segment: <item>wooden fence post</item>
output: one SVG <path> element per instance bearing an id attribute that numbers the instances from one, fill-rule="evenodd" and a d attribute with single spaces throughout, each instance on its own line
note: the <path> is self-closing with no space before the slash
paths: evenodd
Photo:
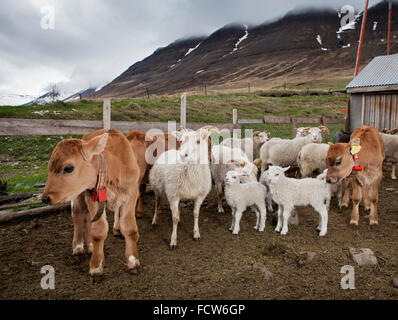
<path id="1" fill-rule="evenodd" d="M 103 129 L 108 130 L 110 130 L 111 126 L 111 99 L 107 98 L 103 100 Z"/>
<path id="2" fill-rule="evenodd" d="M 238 124 L 238 120 L 237 109 L 233 109 L 233 118 L 232 123 L 234 124 Z"/>
<path id="3" fill-rule="evenodd" d="M 147 98 L 150 99 L 149 92 L 148 88 L 146 88 Z"/>
<path id="4" fill-rule="evenodd" d="M 180 120 L 180 125 L 186 128 L 186 93 L 183 93 L 181 97 L 181 103 Z"/>
<path id="5" fill-rule="evenodd" d="M 207 84 L 204 85 L 205 94 L 207 97 Z"/>
<path id="6" fill-rule="evenodd" d="M 293 138 L 296 136 L 297 132 L 296 118 L 295 117 L 291 117 L 292 132 Z"/>

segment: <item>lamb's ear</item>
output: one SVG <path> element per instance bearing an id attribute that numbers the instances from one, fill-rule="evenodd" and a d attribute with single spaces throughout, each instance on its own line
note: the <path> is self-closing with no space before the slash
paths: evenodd
<path id="1" fill-rule="evenodd" d="M 86 142 L 83 142 L 82 149 L 82 154 L 84 159 L 88 161 L 90 161 L 93 157 L 94 156 L 99 154 L 105 149 L 108 139 L 109 135 L 108 133 L 104 133 L 104 134 L 97 136 Z"/>
<path id="2" fill-rule="evenodd" d="M 175 136 L 177 141 L 182 142 L 183 142 L 184 138 L 184 132 L 182 131 L 174 131 L 170 133 L 173 133 L 171 134 Z"/>
<path id="3" fill-rule="evenodd" d="M 285 168 L 282 168 L 282 171 L 285 172 L 289 170 L 290 168 L 290 166 L 289 166 Z"/>

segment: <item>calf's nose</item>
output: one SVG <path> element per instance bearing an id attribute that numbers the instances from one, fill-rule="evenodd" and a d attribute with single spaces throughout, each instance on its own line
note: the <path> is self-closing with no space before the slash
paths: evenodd
<path id="1" fill-rule="evenodd" d="M 50 197 L 46 196 L 48 197 L 42 197 L 42 202 L 46 204 L 50 204 L 50 200 L 51 202 Z"/>

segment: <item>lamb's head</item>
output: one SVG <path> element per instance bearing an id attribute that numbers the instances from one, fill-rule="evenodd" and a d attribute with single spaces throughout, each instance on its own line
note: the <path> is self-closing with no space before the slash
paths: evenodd
<path id="1" fill-rule="evenodd" d="M 309 136 L 311 136 L 311 141 L 314 143 L 321 143 L 322 141 L 322 134 L 321 129 L 317 127 L 312 127 L 309 132 Z"/>
<path id="2" fill-rule="evenodd" d="M 262 181 L 269 185 L 271 185 L 277 183 L 280 179 L 285 177 L 285 172 L 289 170 L 291 166 L 284 168 L 277 166 L 270 166 L 268 170 L 264 172 L 262 176 L 260 181 Z"/>
<path id="3" fill-rule="evenodd" d="M 195 131 L 189 130 L 183 128 L 173 133 L 181 143 L 180 147 L 178 151 L 180 158 L 181 162 L 185 163 L 198 164 L 207 164 L 209 160 L 208 157 L 208 139 L 212 132 L 220 133 L 219 129 L 213 126 L 206 126 Z"/>
<path id="4" fill-rule="evenodd" d="M 296 137 L 304 137 L 308 135 L 310 130 L 310 127 L 298 127 L 296 133 Z"/>
<path id="5" fill-rule="evenodd" d="M 266 131 L 261 132 L 259 131 L 255 131 L 253 134 L 253 140 L 255 143 L 262 144 L 268 141 L 269 139 L 270 134 Z"/>
<path id="6" fill-rule="evenodd" d="M 258 170 L 257 166 L 252 163 L 247 161 L 243 159 L 232 159 L 227 162 L 227 163 L 230 169 L 237 172 L 241 173 L 243 176 L 243 178 L 252 176 L 256 177 Z"/>
<path id="7" fill-rule="evenodd" d="M 317 176 L 316 179 L 321 180 L 326 182 L 327 173 L 328 169 L 325 169 L 322 173 Z"/>
<path id="8" fill-rule="evenodd" d="M 236 171 L 228 171 L 226 174 L 225 180 L 225 184 L 227 185 L 231 185 L 240 183 L 240 177 L 244 175 L 244 174 L 241 173 Z"/>

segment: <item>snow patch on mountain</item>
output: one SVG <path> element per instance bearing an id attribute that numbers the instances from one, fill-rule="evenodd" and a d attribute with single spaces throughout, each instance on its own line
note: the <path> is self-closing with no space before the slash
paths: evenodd
<path id="1" fill-rule="evenodd" d="M 3 94 L 5 95 L 0 95 L 0 106 L 18 106 L 26 103 L 34 99 L 35 99 L 35 97 L 30 95 L 9 94 L 8 94 Z"/>

